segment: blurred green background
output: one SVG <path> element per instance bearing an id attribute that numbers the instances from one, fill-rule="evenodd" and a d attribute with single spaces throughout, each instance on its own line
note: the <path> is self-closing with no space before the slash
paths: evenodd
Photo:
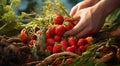
<path id="1" fill-rule="evenodd" d="M 20 5 L 18 7 L 14 8 L 14 10 L 17 14 L 21 14 L 19 13 L 23 11 L 29 13 L 32 11 L 36 11 L 35 12 L 39 13 L 40 10 L 38 10 L 42 7 L 43 3 L 45 0 L 21 0 Z M 75 5 L 81 1 L 83 0 L 59 0 L 64 4 L 65 8 L 69 11 L 67 12 L 70 12 L 71 8 Z"/>

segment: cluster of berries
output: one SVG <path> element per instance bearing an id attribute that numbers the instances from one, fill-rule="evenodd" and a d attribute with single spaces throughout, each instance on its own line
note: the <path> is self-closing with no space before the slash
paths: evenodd
<path id="1" fill-rule="evenodd" d="M 92 38 L 92 37 L 81 38 L 79 39 L 73 36 L 67 37 L 63 37 L 63 34 L 67 31 L 73 28 L 74 26 L 75 25 L 71 22 L 67 22 L 67 24 L 63 24 L 67 21 L 64 21 L 63 15 L 62 17 L 60 14 L 57 14 L 54 18 L 53 20 L 55 25 L 48 28 L 46 32 L 46 45 L 45 49 L 51 53 L 56 53 L 64 51 L 74 52 L 75 53 L 79 53 L 83 52 L 88 48 L 86 47 L 90 46 L 91 42 L 90 42 Z"/>

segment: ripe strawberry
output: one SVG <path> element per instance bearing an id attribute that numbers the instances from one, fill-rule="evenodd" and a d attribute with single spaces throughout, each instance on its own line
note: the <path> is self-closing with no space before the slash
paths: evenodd
<path id="1" fill-rule="evenodd" d="M 73 63 L 71 62 L 76 58 L 67 58 L 69 59 L 65 59 L 67 60 L 65 61 L 68 66 Z"/>
<path id="2" fill-rule="evenodd" d="M 53 53 L 57 53 L 61 51 L 61 45 L 59 44 L 54 44 L 53 49 Z"/>
<path id="3" fill-rule="evenodd" d="M 66 48 L 66 51 L 71 52 L 75 52 L 76 48 L 76 46 L 74 45 L 71 46 Z"/>
<path id="4" fill-rule="evenodd" d="M 60 42 L 60 43 L 62 47 L 63 51 L 64 49 L 65 51 L 68 46 L 68 41 L 65 39 Z"/>
<path id="5" fill-rule="evenodd" d="M 54 38 L 55 41 L 58 42 L 61 40 L 61 36 L 55 35 Z"/>
<path id="6" fill-rule="evenodd" d="M 53 21 L 54 19 L 54 24 L 59 24 L 59 25 L 63 24 L 64 19 L 63 16 L 62 16 L 59 14 L 58 14 L 54 17 Z"/>
<path id="7" fill-rule="evenodd" d="M 49 38 L 46 40 L 46 44 L 47 42 L 49 46 L 53 46 L 55 44 L 55 40 L 53 38 Z"/>
<path id="8" fill-rule="evenodd" d="M 80 46 L 85 46 L 83 45 L 88 44 L 87 40 L 83 38 L 81 38 L 80 40 L 79 38 L 77 45 Z"/>
<path id="9" fill-rule="evenodd" d="M 78 50 L 79 49 L 82 53 L 83 52 L 86 50 L 85 46 L 79 46 Z"/>
<path id="10" fill-rule="evenodd" d="M 59 66 L 59 63 L 60 65 L 62 61 L 61 60 L 57 60 L 51 65 L 54 66 Z"/>
<path id="11" fill-rule="evenodd" d="M 36 44 L 37 41 L 35 40 L 30 40 L 28 43 L 28 45 L 31 45 Z"/>
<path id="12" fill-rule="evenodd" d="M 89 44 L 91 44 L 93 39 L 91 36 L 89 36 L 85 38 Z"/>
<path id="13" fill-rule="evenodd" d="M 67 25 L 66 23 L 65 27 L 67 31 L 73 28 L 74 26 L 71 22 L 67 22 Z"/>
<path id="14" fill-rule="evenodd" d="M 48 52 L 53 53 L 53 46 L 47 46 L 46 49 Z"/>
<path id="15" fill-rule="evenodd" d="M 56 28 L 55 33 L 60 36 L 62 36 L 66 30 L 64 26 L 63 25 L 60 25 L 56 26 Z"/>
<path id="16" fill-rule="evenodd" d="M 21 39 L 25 44 L 27 42 L 28 38 L 28 36 L 25 31 L 20 31 L 22 32 L 18 35 L 19 39 L 20 37 Z"/>
<path id="17" fill-rule="evenodd" d="M 75 37 L 71 37 L 68 39 L 68 43 L 71 45 L 77 45 L 78 39 Z"/>
<path id="18" fill-rule="evenodd" d="M 55 26 L 51 26 L 53 27 L 48 28 L 46 32 L 46 38 L 53 38 L 55 34 Z"/>

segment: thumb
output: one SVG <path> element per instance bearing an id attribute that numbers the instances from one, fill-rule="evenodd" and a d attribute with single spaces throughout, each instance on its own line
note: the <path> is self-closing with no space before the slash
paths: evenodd
<path id="1" fill-rule="evenodd" d="M 75 6 L 71 9 L 70 14 L 72 16 L 74 16 L 78 9 L 78 6 L 77 5 Z"/>

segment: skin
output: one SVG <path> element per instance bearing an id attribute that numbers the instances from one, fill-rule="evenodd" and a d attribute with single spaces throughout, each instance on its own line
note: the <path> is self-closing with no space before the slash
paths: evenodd
<path id="1" fill-rule="evenodd" d="M 105 21 L 105 19 L 107 16 L 108 15 L 114 10 L 120 6 L 120 1 L 118 0 L 85 0 L 81 2 L 74 6 L 71 10 L 70 14 L 72 17 L 72 21 L 76 23 L 78 23 L 73 27 L 74 28 L 70 30 L 66 32 L 65 32 L 64 36 L 71 36 L 73 35 L 79 38 L 88 36 L 94 34 L 100 30 L 103 25 Z"/>

